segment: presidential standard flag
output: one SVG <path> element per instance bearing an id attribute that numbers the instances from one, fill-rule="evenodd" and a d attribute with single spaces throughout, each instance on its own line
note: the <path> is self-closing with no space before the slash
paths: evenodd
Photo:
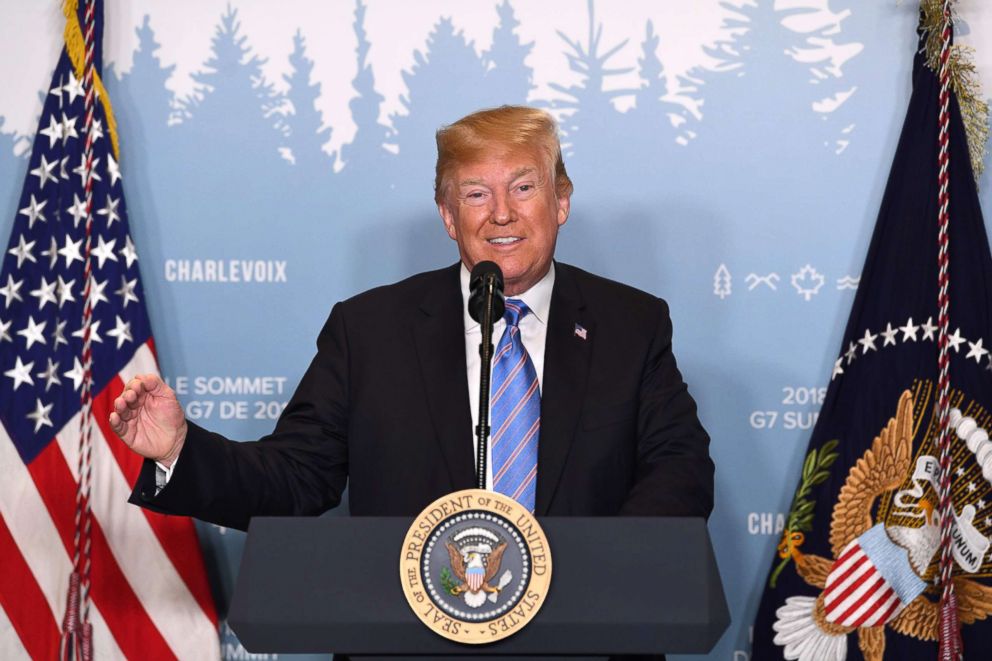
<path id="1" fill-rule="evenodd" d="M 937 518 L 939 469 L 937 393 L 938 377 L 938 77 L 934 74 L 939 51 L 939 16 L 942 2 L 924 1 L 921 50 L 915 57 L 912 95 L 859 286 L 823 406 L 811 438 L 782 539 L 773 560 L 754 628 L 753 658 L 810 661 L 936 659 L 938 654 L 940 525 Z M 950 103 L 949 311 L 951 480 L 953 577 L 965 659 L 992 659 L 992 553 L 992 440 L 992 260 L 978 199 L 961 110 L 971 126 L 981 128 L 981 106 L 966 85 L 958 85 Z M 955 52 L 950 67 L 959 76 L 967 65 Z"/>
<path id="2" fill-rule="evenodd" d="M 108 417 L 114 398 L 133 374 L 158 371 L 135 247 L 130 237 L 110 103 L 97 75 L 93 76 L 92 119 L 87 130 L 84 7 L 66 6 L 66 43 L 47 92 L 9 242 L 0 270 L 0 659 L 58 658 L 64 623 L 71 623 L 76 638 L 64 653 L 100 659 L 216 658 L 219 653 L 216 616 L 195 531 L 191 520 L 154 514 L 126 503 L 142 462 L 110 431 Z M 90 335 L 92 362 L 92 422 L 88 452 L 81 453 L 81 399 L 86 361 L 83 332 L 87 213 L 85 145 L 88 133 L 92 137 Z M 102 8 L 97 4 L 93 18 L 93 69 L 98 75 Z M 82 470 L 90 508 L 80 507 L 77 531 L 77 492 Z M 69 590 L 74 567 L 81 584 Z"/>

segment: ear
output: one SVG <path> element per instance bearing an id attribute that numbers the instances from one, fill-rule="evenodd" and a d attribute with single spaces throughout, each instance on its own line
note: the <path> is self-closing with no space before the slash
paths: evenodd
<path id="1" fill-rule="evenodd" d="M 570 195 L 560 195 L 558 198 L 558 203 L 557 222 L 559 226 L 564 225 L 568 218 L 570 210 Z"/>
<path id="2" fill-rule="evenodd" d="M 437 204 L 438 212 L 442 219 L 449 237 L 453 240 L 457 240 L 457 232 L 455 224 L 454 216 L 451 210 L 448 206 L 446 200 L 443 200 Z"/>

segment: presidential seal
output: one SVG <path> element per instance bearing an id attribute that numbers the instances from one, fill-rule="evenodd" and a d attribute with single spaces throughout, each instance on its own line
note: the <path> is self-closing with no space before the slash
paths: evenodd
<path id="1" fill-rule="evenodd" d="M 400 561 L 400 575 L 403 590 L 409 604 L 420 620 L 439 635 L 466 644 L 490 643 L 512 635 L 524 627 L 536 614 L 544 603 L 551 577 L 552 563 L 547 539 L 534 516 L 513 499 L 491 491 L 472 489 L 449 494 L 430 504 L 414 521 L 405 539 Z"/>

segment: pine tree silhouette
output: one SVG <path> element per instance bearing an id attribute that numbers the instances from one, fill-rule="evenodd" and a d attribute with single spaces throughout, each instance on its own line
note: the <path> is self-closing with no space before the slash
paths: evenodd
<path id="1" fill-rule="evenodd" d="M 128 162 L 125 186 L 129 183 L 130 173 L 136 173 L 147 181 L 149 176 L 159 176 L 163 165 L 159 156 L 172 147 L 173 129 L 168 125 L 175 111 L 174 97 L 165 86 L 176 65 L 163 66 L 158 54 L 160 47 L 151 24 L 149 15 L 145 15 L 142 23 L 135 31 L 138 38 L 138 46 L 133 55 L 132 68 L 118 78 L 112 66 L 106 68 L 104 78 L 119 123 L 121 135 L 121 162 Z M 142 201 L 138 198 L 136 211 L 141 212 Z"/>
<path id="2" fill-rule="evenodd" d="M 859 47 L 859 52 L 844 64 L 841 71 L 829 71 L 819 65 L 815 70 L 820 83 L 819 89 L 822 99 L 831 99 L 840 105 L 824 115 L 823 145 L 830 151 L 837 154 L 850 154 L 849 148 L 863 142 L 870 135 L 875 135 L 874 130 L 881 130 L 880 123 L 888 120 L 877 116 L 878 124 L 873 121 L 879 113 L 872 113 L 869 106 L 862 103 L 866 90 L 859 90 L 853 72 L 864 68 L 871 60 L 872 45 L 879 42 L 868 21 L 857 20 L 856 14 L 863 8 L 863 4 L 847 0 L 830 0 L 830 11 L 840 17 L 832 38 L 838 45 Z M 861 122 L 856 122 L 855 117 L 864 117 Z M 868 125 L 858 127 L 858 123 Z"/>
<path id="3" fill-rule="evenodd" d="M 381 106 L 385 98 L 375 88 L 375 80 L 371 65 L 367 60 L 370 47 L 364 25 L 366 6 L 361 0 L 356 0 L 354 25 L 354 30 L 357 40 L 356 54 L 357 58 L 357 73 L 351 84 L 358 95 L 349 101 L 352 118 L 357 127 L 355 135 L 349 144 L 342 146 L 341 155 L 345 164 L 343 173 L 358 173 L 367 177 L 376 172 L 380 172 L 385 163 L 394 158 L 384 147 L 389 133 L 389 127 L 379 121 Z"/>
<path id="4" fill-rule="evenodd" d="M 817 95 L 810 83 L 812 75 L 807 66 L 797 62 L 792 56 L 802 38 L 781 23 L 785 18 L 808 10 L 776 10 L 774 0 L 751 0 L 750 4 L 740 6 L 726 2 L 720 5 L 731 13 L 723 25 L 733 36 L 707 49 L 708 54 L 721 62 L 714 70 L 694 70 L 689 78 L 702 96 L 702 121 L 692 128 L 699 134 L 693 141 L 697 149 L 714 154 L 735 150 L 735 162 L 743 169 L 759 162 L 764 167 L 776 159 L 787 158 L 787 154 L 808 154 L 810 149 L 819 142 L 812 105 Z"/>
<path id="5" fill-rule="evenodd" d="M 184 132 L 192 131 L 195 145 L 214 144 L 209 153 L 220 155 L 230 164 L 238 163 L 237 155 L 250 145 L 250 150 L 263 158 L 279 158 L 278 151 L 284 139 L 277 127 L 281 124 L 279 113 L 284 100 L 265 79 L 261 68 L 266 60 L 252 53 L 245 36 L 241 34 L 236 9 L 228 6 L 212 39 L 212 52 L 203 69 L 191 75 L 197 87 L 196 92 L 182 103 Z"/>
<path id="6" fill-rule="evenodd" d="M 114 109 L 120 138 L 120 164 L 134 239 L 142 255 L 152 259 L 161 256 L 161 241 L 155 238 L 165 219 L 175 218 L 175 213 L 171 208 L 173 196 L 157 197 L 154 193 L 159 186 L 166 190 L 175 190 L 176 173 L 188 168 L 188 163 L 177 163 L 172 155 L 177 149 L 175 127 L 169 125 L 176 111 L 173 94 L 165 87 L 176 65 L 164 66 L 158 54 L 160 47 L 149 17 L 145 15 L 141 25 L 135 29 L 138 40 L 130 71 L 118 77 L 111 66 L 105 67 L 104 79 Z M 148 286 L 153 290 L 158 286 L 153 279 Z"/>
<path id="7" fill-rule="evenodd" d="M 533 48 L 534 42 L 522 43 L 515 31 L 520 24 L 508 0 L 504 0 L 496 8 L 500 20 L 493 33 L 491 48 L 483 54 L 483 63 L 487 67 L 486 76 L 487 87 L 495 93 L 489 105 L 493 106 L 507 104 L 520 105 L 526 103 L 531 90 L 535 87 L 533 83 L 533 69 L 526 64 L 526 60 Z"/>
<path id="8" fill-rule="evenodd" d="M 641 45 L 641 55 L 638 59 L 639 73 L 641 84 L 635 95 L 635 108 L 628 112 L 631 121 L 635 122 L 643 140 L 650 142 L 652 147 L 667 146 L 674 142 L 675 132 L 672 116 L 685 118 L 687 111 L 683 106 L 667 99 L 669 89 L 664 67 L 658 55 L 660 37 L 654 30 L 653 21 L 647 20 L 645 28 L 645 37 Z"/>
<path id="9" fill-rule="evenodd" d="M 633 68 L 611 68 L 606 66 L 608 61 L 626 45 L 627 39 L 601 53 L 603 25 L 595 20 L 594 0 L 588 0 L 587 7 L 589 22 L 587 41 L 583 44 L 560 31 L 556 32 L 570 48 L 565 53 L 570 69 L 580 75 L 580 81 L 567 87 L 553 82 L 549 87 L 571 98 L 552 102 L 552 108 L 560 108 L 573 111 L 563 120 L 561 127 L 568 143 L 563 146 L 567 153 L 577 155 L 573 162 L 581 168 L 584 160 L 591 165 L 594 158 L 600 167 L 622 157 L 613 135 L 621 116 L 612 103 L 615 98 L 633 93 L 634 89 L 604 90 L 604 83 L 609 77 L 629 73 Z"/>
<path id="10" fill-rule="evenodd" d="M 120 108 L 120 114 L 127 117 L 130 133 L 145 139 L 157 132 L 165 131 L 173 111 L 173 97 L 165 85 L 175 69 L 175 65 L 163 66 L 157 52 L 160 47 L 150 23 L 150 17 L 146 14 L 141 25 L 134 30 L 138 38 L 138 46 L 133 55 L 133 62 L 130 71 L 122 75 L 119 82 L 109 91 L 115 108 Z"/>
<path id="11" fill-rule="evenodd" d="M 408 93 L 400 98 L 406 114 L 392 116 L 403 172 L 415 173 L 416 178 L 404 178 L 419 191 L 428 191 L 432 189 L 434 163 L 436 155 L 435 133 L 438 128 L 486 105 L 488 100 L 485 81 L 485 68 L 472 43 L 468 42 L 461 31 L 456 32 L 450 18 L 444 17 L 437 22 L 428 38 L 426 52 L 415 51 L 413 68 L 402 73 Z M 452 81 L 458 81 L 458 93 L 449 94 L 444 91 L 452 88 Z"/>
<path id="12" fill-rule="evenodd" d="M 282 121 L 288 130 L 287 143 L 298 173 L 312 174 L 325 171 L 332 172 L 332 160 L 321 148 L 330 139 L 332 128 L 324 128 L 322 114 L 316 109 L 316 102 L 321 92 L 321 84 L 311 82 L 312 77 L 313 61 L 306 56 L 305 40 L 298 29 L 294 36 L 294 47 L 289 57 L 292 69 L 289 74 L 283 74 L 288 86 L 287 96 L 292 106 Z"/>

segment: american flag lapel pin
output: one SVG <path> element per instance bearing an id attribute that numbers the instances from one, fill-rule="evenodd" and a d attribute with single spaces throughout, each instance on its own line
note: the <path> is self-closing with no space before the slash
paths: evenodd
<path id="1" fill-rule="evenodd" d="M 577 323 L 575 324 L 574 335 L 583 340 L 588 340 L 588 331 L 584 327 Z"/>

